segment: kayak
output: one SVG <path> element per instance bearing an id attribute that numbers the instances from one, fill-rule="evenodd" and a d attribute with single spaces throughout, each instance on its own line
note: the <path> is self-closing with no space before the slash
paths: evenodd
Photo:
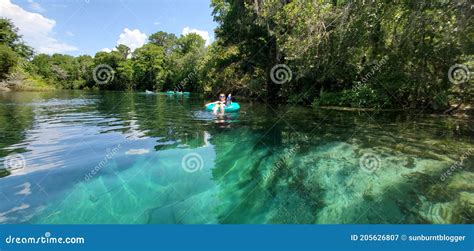
<path id="1" fill-rule="evenodd" d="M 172 91 L 167 91 L 166 94 L 174 94 L 176 92 Z"/>
<path id="2" fill-rule="evenodd" d="M 181 94 L 186 95 L 190 95 L 190 92 L 184 92 Z"/>
<path id="3" fill-rule="evenodd" d="M 240 105 L 236 102 L 232 102 L 230 105 L 225 107 L 224 110 L 226 112 L 238 112 L 240 109 Z M 212 111 L 216 104 L 211 104 L 209 105 L 208 105 L 204 108 L 208 111 Z"/>
<path id="4" fill-rule="evenodd" d="M 146 90 L 146 94 L 154 94 L 154 92 L 152 91 Z"/>

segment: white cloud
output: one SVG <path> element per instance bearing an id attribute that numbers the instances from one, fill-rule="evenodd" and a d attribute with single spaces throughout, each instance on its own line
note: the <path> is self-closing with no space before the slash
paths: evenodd
<path id="1" fill-rule="evenodd" d="M 35 2 L 32 0 L 30 0 L 26 1 L 29 3 L 29 7 L 35 11 L 39 12 L 43 12 L 46 11 L 39 3 Z"/>
<path id="2" fill-rule="evenodd" d="M 157 21 L 156 22 L 155 20 L 154 25 L 160 25 L 161 23 Z"/>
<path id="3" fill-rule="evenodd" d="M 126 27 L 120 35 L 119 34 L 119 38 L 117 41 L 117 46 L 121 44 L 128 46 L 131 50 L 132 51 L 142 46 L 146 43 L 147 39 L 147 35 L 146 34 L 141 32 L 137 29 L 131 30 L 127 28 Z M 109 53 L 113 51 L 116 51 L 116 47 L 111 49 L 106 47 L 101 50 L 103 52 L 107 52 Z"/>
<path id="4" fill-rule="evenodd" d="M 19 28 L 19 33 L 22 35 L 25 42 L 41 53 L 45 53 L 49 54 L 56 53 L 64 53 L 78 50 L 76 47 L 59 41 L 53 37 L 53 29 L 56 25 L 56 21 L 45 17 L 40 14 L 29 12 L 17 5 L 11 3 L 10 0 L 0 0 L 0 16 L 5 17 L 12 20 L 15 25 Z"/>
<path id="5" fill-rule="evenodd" d="M 121 33 L 117 42 L 117 45 L 123 44 L 127 46 L 133 51 L 137 48 L 138 48 L 145 44 L 146 40 L 147 40 L 147 36 L 146 34 L 141 32 L 137 29 L 131 30 L 127 28 L 125 28 L 122 33 Z"/>
<path id="6" fill-rule="evenodd" d="M 206 42 L 206 46 L 208 46 L 209 45 L 211 41 L 210 40 L 209 33 L 208 31 L 200 30 L 188 27 L 184 27 L 182 31 L 182 35 L 186 35 L 190 33 L 195 33 L 201 36 Z"/>
<path id="7" fill-rule="evenodd" d="M 108 48 L 104 48 L 100 51 L 110 53 L 112 50 Z"/>
<path id="8" fill-rule="evenodd" d="M 66 31 L 66 35 L 71 36 L 69 37 L 73 37 L 76 35 L 74 33 L 70 31 Z"/>

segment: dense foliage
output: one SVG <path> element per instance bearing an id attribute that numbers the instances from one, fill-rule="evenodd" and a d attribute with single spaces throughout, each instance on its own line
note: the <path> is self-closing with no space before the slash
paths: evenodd
<path id="1" fill-rule="evenodd" d="M 154 90 L 159 91 L 165 89 L 200 91 L 195 79 L 186 76 L 191 75 L 196 76 L 197 68 L 205 53 L 205 41 L 199 35 L 192 33 L 178 38 L 173 34 L 158 32 L 151 35 L 148 43 L 132 52 L 126 45 L 119 44 L 112 52 L 99 52 L 92 56 L 84 55 L 76 57 L 60 54 L 49 55 L 45 54 L 38 54 L 33 57 L 33 50 L 22 42 L 17 30 L 11 21 L 4 19 L 0 19 L 0 80 L 5 79 L 12 74 L 17 66 L 23 65 L 19 71 L 26 73 L 36 80 L 47 83 L 58 88 L 69 89 L 86 89 L 121 90 Z"/>
<path id="2" fill-rule="evenodd" d="M 240 95 L 282 102 L 359 107 L 425 108 L 444 109 L 453 104 L 471 103 L 473 95 L 472 81 L 466 69 L 474 67 L 472 9 L 468 0 L 440 1 L 375 1 L 359 2 L 343 0 L 324 1 L 320 0 L 305 1 L 273 0 L 212 0 L 213 16 L 218 25 L 216 29 L 216 41 L 206 47 L 202 38 L 194 33 L 179 37 L 160 31 L 151 35 L 146 44 L 132 52 L 126 45 L 120 45 L 110 52 L 98 52 L 95 56 L 37 55 L 27 65 L 29 73 L 61 88 L 74 89 L 94 88 L 112 90 L 182 90 L 207 93 L 230 92 Z M 0 25 L 0 72 L 2 76 L 8 75 L 18 58 L 31 58 L 31 50 L 21 42 L 12 23 L 2 18 Z M 464 74 L 463 81 L 452 81 L 448 73 Z M 467 67 L 453 73 L 450 69 L 457 64 Z M 97 80 L 99 73 L 106 74 L 105 81 Z"/>
<path id="3" fill-rule="evenodd" d="M 18 34 L 18 30 L 9 20 L 0 18 L 0 80 L 6 79 L 16 68 L 28 59 L 32 57 L 33 53 L 32 48 L 26 45 Z"/>
<path id="4" fill-rule="evenodd" d="M 221 79 L 212 76 L 209 80 L 219 87 L 221 80 L 225 80 L 225 87 L 246 93 L 271 99 L 283 99 L 293 102 L 312 102 L 316 105 L 337 105 L 359 107 L 391 107 L 434 108 L 447 106 L 450 99 L 457 102 L 457 97 L 465 102 L 472 99 L 472 90 L 463 85 L 462 91 L 448 79 L 448 72 L 451 66 L 459 63 L 473 67 L 473 41 L 472 8 L 468 0 L 450 1 L 366 1 L 367 3 L 351 1 L 340 1 L 232 0 L 213 0 L 214 16 L 219 25 L 216 31 L 218 38 L 214 50 L 221 54 L 214 58 L 213 69 L 219 69 Z M 284 76 L 292 80 L 281 84 L 272 81 L 272 67 L 283 63 L 291 75 Z"/>
<path id="5" fill-rule="evenodd" d="M 32 62 L 32 73 L 37 74 L 46 80 L 63 88 L 73 89 L 96 88 L 106 90 L 158 90 L 168 89 L 191 90 L 196 88 L 186 83 L 178 87 L 176 83 L 183 78 L 189 72 L 194 71 L 198 61 L 205 51 L 204 40 L 196 34 L 190 34 L 177 38 L 173 35 L 161 31 L 150 36 L 149 42 L 132 52 L 127 46 L 120 44 L 112 52 L 99 52 L 93 57 L 87 55 L 76 57 L 57 54 L 51 55 L 40 54 L 35 56 Z"/>

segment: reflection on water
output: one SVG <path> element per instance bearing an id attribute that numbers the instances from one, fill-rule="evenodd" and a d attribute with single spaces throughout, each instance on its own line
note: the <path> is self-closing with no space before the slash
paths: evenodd
<path id="1" fill-rule="evenodd" d="M 81 92 L 17 93 L 0 93 L 0 198 L 0 223 L 7 223 L 474 223 L 474 158 L 473 121 L 468 119 L 414 114 L 328 111 L 286 106 L 272 107 L 262 104 L 242 103 L 241 113 L 217 117 L 201 109 L 205 101 L 197 97 L 191 97 L 112 92 Z M 11 163 L 20 163 L 16 169 L 8 168 Z"/>

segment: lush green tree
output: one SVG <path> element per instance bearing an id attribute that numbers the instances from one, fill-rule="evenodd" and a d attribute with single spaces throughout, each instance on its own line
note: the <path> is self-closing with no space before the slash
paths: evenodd
<path id="1" fill-rule="evenodd" d="M 45 54 L 38 54 L 33 58 L 31 62 L 33 66 L 35 75 L 36 74 L 38 74 L 48 79 L 51 75 L 52 77 L 51 68 L 51 64 L 50 62 L 51 58 L 49 55 Z"/>
<path id="2" fill-rule="evenodd" d="M 272 24 L 267 22 L 261 18 L 261 9 L 262 1 L 239 1 L 213 0 L 211 4 L 214 8 L 213 12 L 215 20 L 220 24 L 216 31 L 217 37 L 225 47 L 232 47 L 234 46 L 238 48 L 238 57 L 234 57 L 233 65 L 239 67 L 238 72 L 240 76 L 240 82 L 249 84 L 243 88 L 249 92 L 250 95 L 266 98 L 270 100 L 276 100 L 279 96 L 279 90 L 281 85 L 275 84 L 268 75 L 272 68 L 280 62 L 276 40 L 274 35 L 269 28 Z"/>
<path id="3" fill-rule="evenodd" d="M 32 56 L 33 52 L 32 48 L 24 44 L 22 40 L 20 35 L 18 34 L 18 30 L 10 20 L 4 18 L 0 18 L 0 80 L 7 78 L 11 74 L 12 74 L 16 67 L 25 63 L 25 60 L 30 58 Z"/>
<path id="4" fill-rule="evenodd" d="M 150 43 L 154 44 L 163 48 L 166 55 L 169 55 L 175 48 L 177 44 L 177 38 L 174 34 L 161 31 L 160 31 L 150 35 L 148 39 Z"/>
<path id="5" fill-rule="evenodd" d="M 217 93 L 222 92 L 235 94 L 237 90 L 241 94 L 251 93 L 251 89 L 252 83 L 248 83 L 246 80 L 250 82 L 256 82 L 251 80 L 243 78 L 241 74 L 246 74 L 241 72 L 239 62 L 239 52 L 237 46 L 222 46 L 219 42 L 215 42 L 208 47 L 207 52 L 202 60 L 198 63 L 198 71 L 199 89 L 208 93 Z"/>
<path id="6" fill-rule="evenodd" d="M 206 63 L 222 70 L 215 76 L 234 75 L 243 83 L 238 90 L 249 90 L 251 95 L 272 98 L 284 98 L 296 102 L 310 102 L 314 99 L 317 103 L 370 107 L 389 106 L 419 108 L 447 106 L 454 86 L 447 76 L 449 68 L 456 63 L 469 64 L 472 59 L 472 35 L 470 41 L 466 35 L 471 30 L 472 16 L 468 14 L 470 7 L 467 0 L 426 2 L 403 1 L 394 3 L 376 2 L 368 4 L 349 1 L 223 0 L 212 0 L 213 14 L 219 26 L 216 30 L 219 47 L 237 48 L 237 55 L 221 62 L 222 56 L 214 53 L 214 59 L 205 58 Z M 284 64 L 291 73 L 292 79 L 281 85 L 275 85 L 271 75 L 273 67 L 278 64 Z M 236 80 L 227 83 L 235 86 Z M 255 93 L 250 86 L 257 86 Z M 337 95 L 325 95 L 333 92 Z"/>
<path id="7" fill-rule="evenodd" d="M 135 86 L 133 86 L 137 89 L 144 90 L 144 89 L 153 90 L 161 90 L 165 80 L 166 74 L 164 70 L 164 60 L 165 56 L 163 48 L 159 46 L 152 43 L 149 43 L 135 50 L 132 57 L 133 65 L 133 74 Z"/>
<path id="8" fill-rule="evenodd" d="M 128 57 L 131 56 L 131 50 L 128 46 L 121 44 L 117 46 L 116 45 L 116 50 L 121 54 L 124 59 L 130 58 Z"/>
<path id="9" fill-rule="evenodd" d="M 205 54 L 205 42 L 203 38 L 193 32 L 184 36 L 181 36 L 177 41 L 175 48 L 166 60 L 167 78 L 167 85 L 164 86 L 165 89 L 171 89 L 179 91 L 190 91 L 195 92 L 200 90 L 197 77 L 198 73 L 198 66 Z"/>
<path id="10" fill-rule="evenodd" d="M 93 69 L 90 73 L 94 81 L 95 86 L 100 89 L 109 90 L 121 90 L 130 89 L 131 81 L 126 74 L 122 74 L 122 68 L 127 59 L 123 53 L 114 50 L 110 52 L 99 52 L 95 54 L 94 60 Z"/>
<path id="11" fill-rule="evenodd" d="M 4 18 L 0 18 L 0 44 L 4 45 L 10 48 L 17 53 L 22 57 L 27 58 L 31 58 L 33 54 L 33 49 L 25 44 L 22 40 L 21 37 L 18 33 L 18 28 L 14 26 L 14 24 L 8 19 Z"/>
<path id="12" fill-rule="evenodd" d="M 77 72 L 78 70 L 78 77 L 79 78 L 74 81 L 74 89 L 94 88 L 94 81 L 90 73 L 91 72 L 93 71 L 94 60 L 91 56 L 87 55 L 81 55 L 76 58 L 77 63 L 78 67 Z"/>
<path id="13" fill-rule="evenodd" d="M 164 80 L 162 85 L 158 86 L 158 90 L 165 89 L 169 90 L 173 88 L 173 72 L 175 71 L 174 56 L 170 56 L 177 47 L 177 42 L 178 38 L 174 34 L 161 31 L 159 31 L 153 34 L 148 37 L 149 43 L 150 43 L 163 48 L 165 56 L 163 64 Z"/>
<path id="14" fill-rule="evenodd" d="M 8 75 L 12 72 L 13 68 L 17 65 L 18 59 L 18 55 L 10 48 L 4 45 L 0 44 L 0 80 L 2 80 L 8 77 Z"/>
<path id="15" fill-rule="evenodd" d="M 78 84 L 77 82 L 81 77 L 79 70 L 79 65 L 76 58 L 72 56 L 68 55 L 60 54 L 54 54 L 51 56 L 44 54 L 39 54 L 34 57 L 31 61 L 31 67 L 28 67 L 32 70 L 31 74 L 36 74 L 40 76 L 44 79 L 49 83 L 54 85 L 59 88 L 69 89 L 73 89 Z"/>

